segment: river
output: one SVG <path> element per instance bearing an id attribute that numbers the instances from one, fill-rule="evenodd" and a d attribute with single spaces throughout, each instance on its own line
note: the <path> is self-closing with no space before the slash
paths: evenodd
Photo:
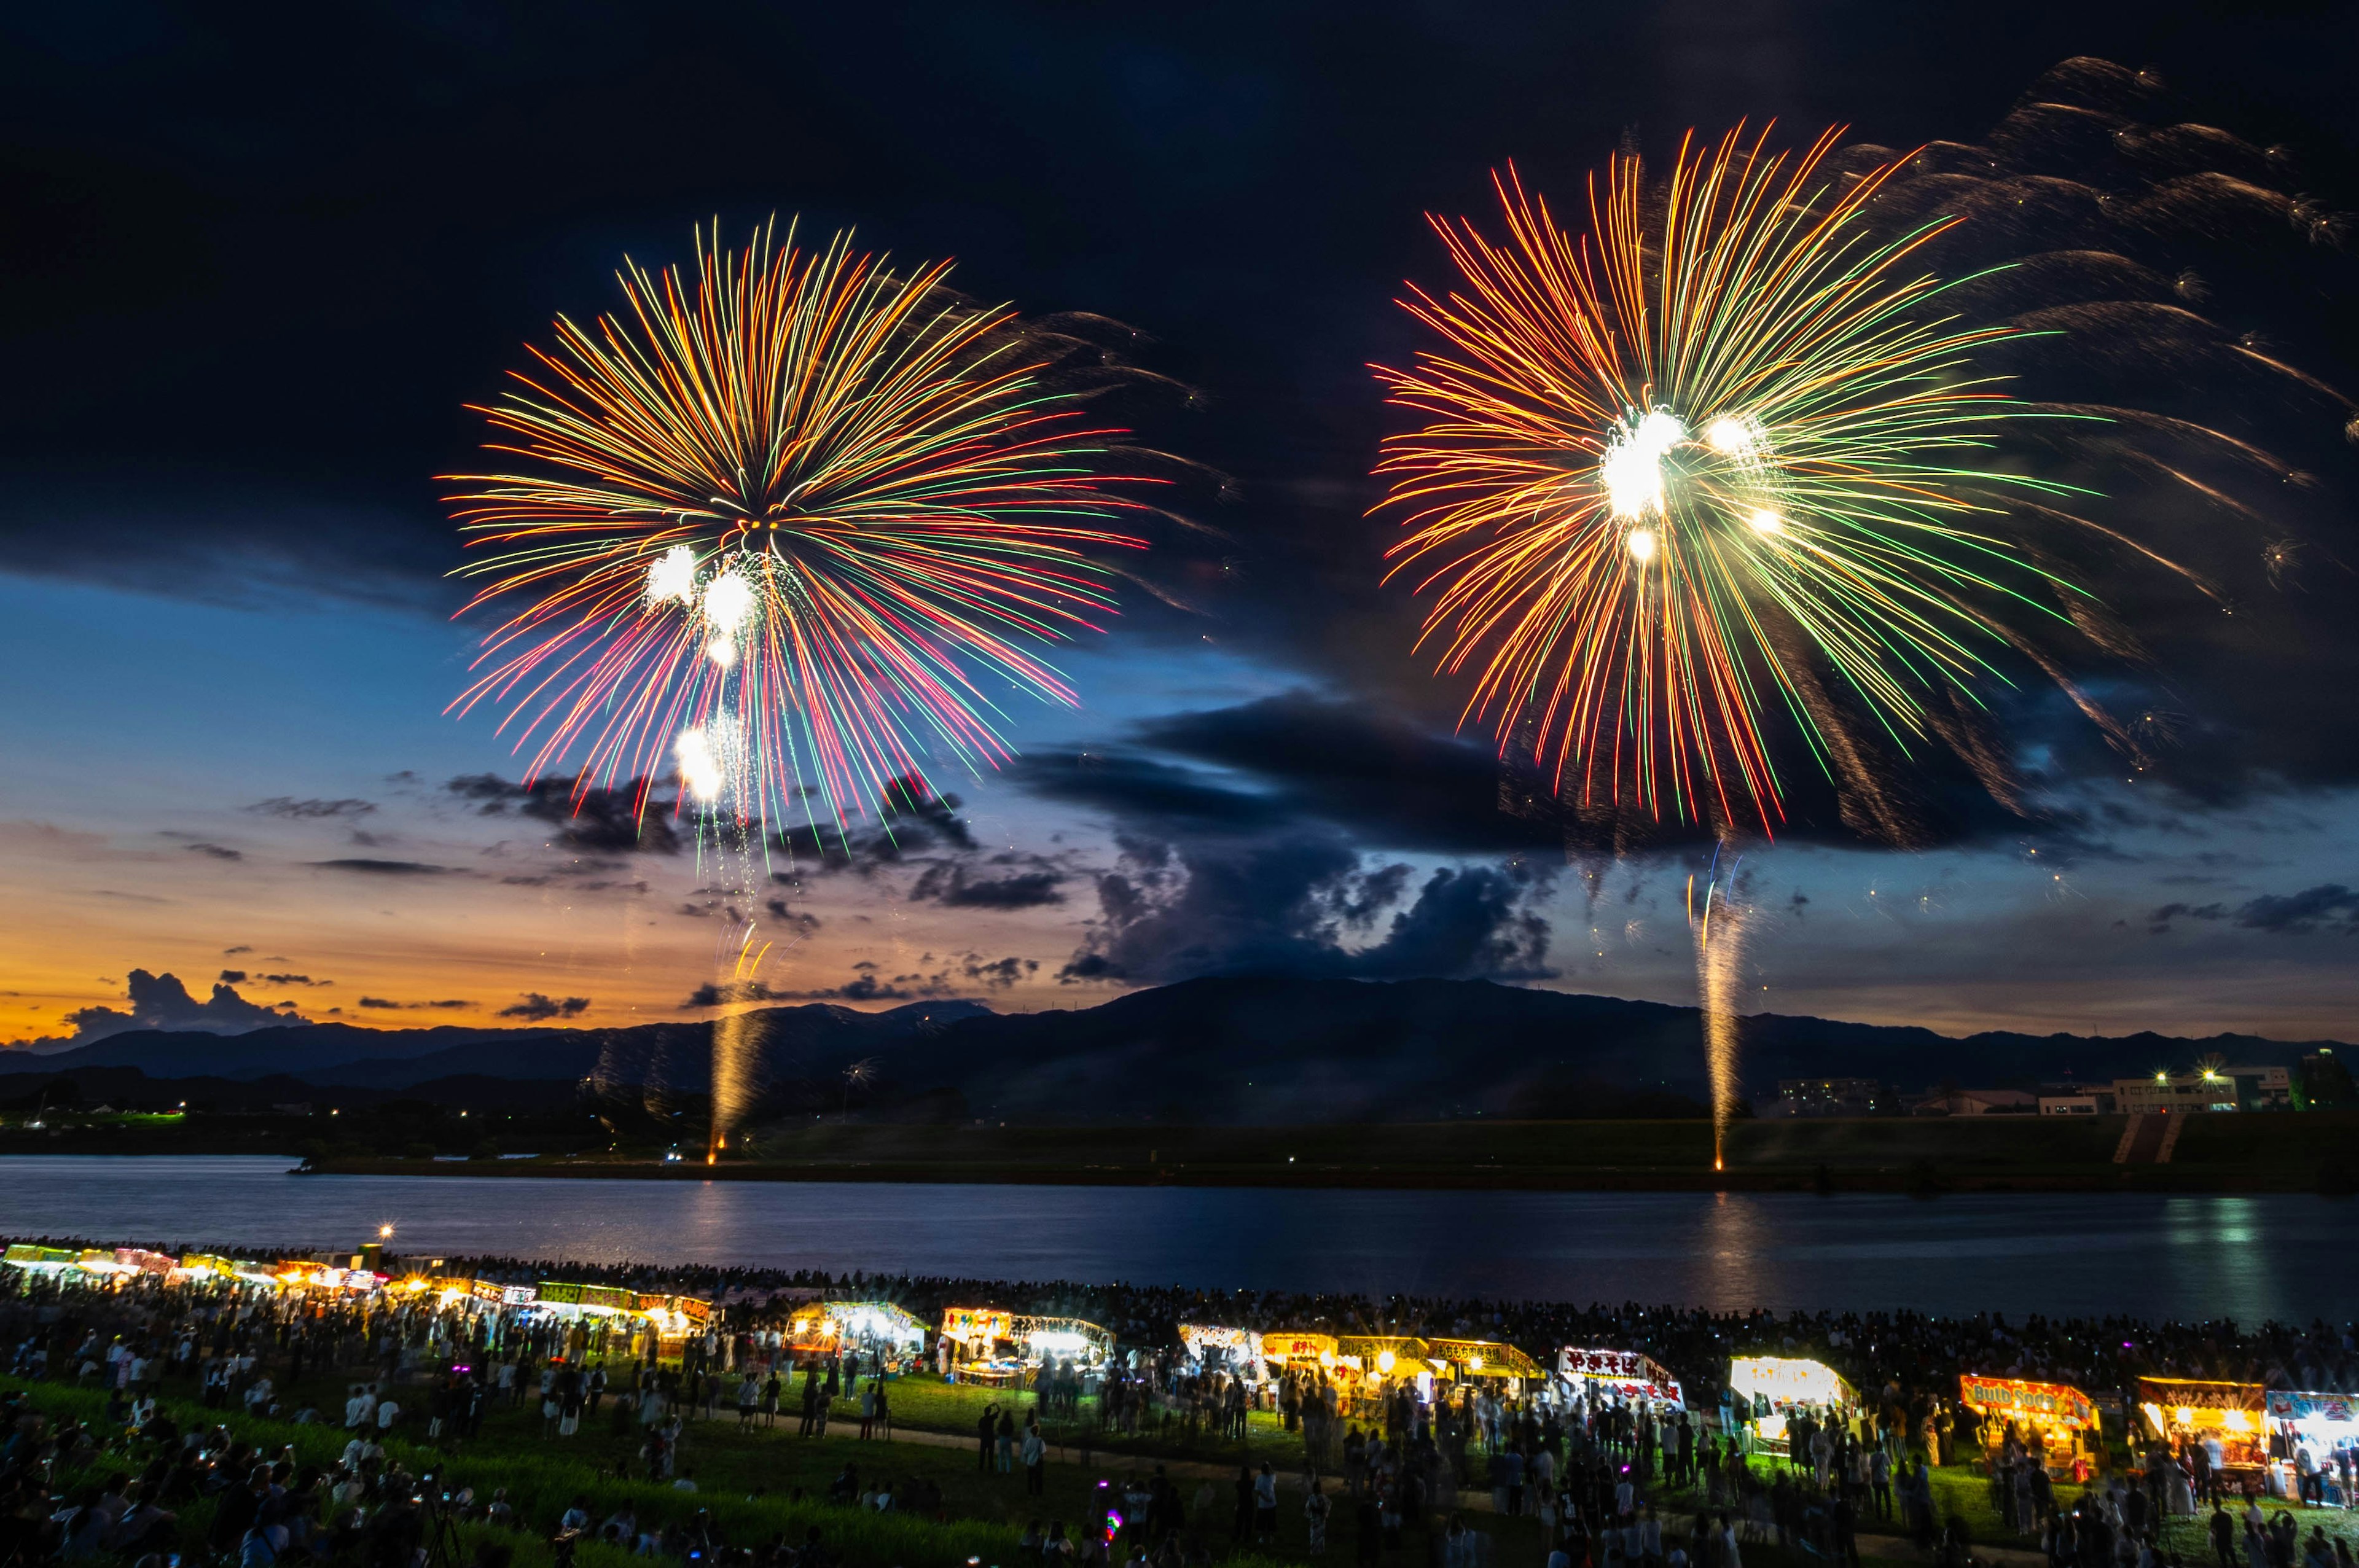
<path id="1" fill-rule="evenodd" d="M 284 1158 L 0 1158 L 0 1234 L 262 1249 L 353 1246 L 392 1223 L 400 1254 L 875 1271 L 954 1276 L 1667 1303 L 1729 1309 L 1909 1308 L 1938 1314 L 2125 1314 L 2146 1319 L 2348 1317 L 2359 1303 L 2359 1208 L 2307 1195 L 1969 1195 L 1921 1199 L 1886 1195 L 1567 1194 L 756 1183 L 289 1175 Z"/>

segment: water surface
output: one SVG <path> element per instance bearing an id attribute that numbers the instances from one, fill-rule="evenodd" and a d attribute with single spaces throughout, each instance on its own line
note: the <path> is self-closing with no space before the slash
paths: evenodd
<path id="1" fill-rule="evenodd" d="M 2359 1206 L 2305 1195 L 1958 1195 L 1928 1200 L 1885 1195 L 1498 1194 L 1241 1189 L 292 1176 L 281 1157 L 0 1158 L 0 1233 L 258 1249 L 353 1246 L 391 1222 L 403 1253 L 875 1271 L 955 1276 L 1670 1303 L 1727 1309 L 1910 1308 L 1950 1315 L 1984 1310 L 2167 1318 L 2345 1318 L 2359 1311 Z"/>

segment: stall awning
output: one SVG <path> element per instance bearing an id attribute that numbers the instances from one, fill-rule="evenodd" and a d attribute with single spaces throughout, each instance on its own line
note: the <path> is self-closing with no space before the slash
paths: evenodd
<path id="1" fill-rule="evenodd" d="M 1857 1402 L 1854 1390 L 1841 1375 L 1823 1363 L 1812 1359 L 1772 1357 L 1735 1357 L 1730 1363 L 1729 1387 L 1737 1393 L 1766 1399 L 1774 1410 L 1802 1404 L 1830 1406 Z"/>
<path id="2" fill-rule="evenodd" d="M 1968 1374 L 1961 1376 L 1961 1401 L 1981 1414 L 2005 1421 L 2018 1421 L 2085 1429 L 2096 1423 L 2094 1404 L 2081 1390 L 2069 1386 Z"/>
<path id="3" fill-rule="evenodd" d="M 1518 1347 L 1501 1342 L 1440 1338 L 1427 1340 L 1431 1358 L 1446 1362 L 1462 1374 L 1506 1378 L 1537 1378 L 1542 1376 L 1542 1368 Z"/>

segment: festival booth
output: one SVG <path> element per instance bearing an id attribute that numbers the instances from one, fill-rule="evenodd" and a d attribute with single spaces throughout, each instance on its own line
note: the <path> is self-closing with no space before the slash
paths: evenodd
<path id="1" fill-rule="evenodd" d="M 923 1355 L 927 1331 L 923 1323 L 904 1309 L 891 1303 L 817 1301 L 799 1305 L 791 1315 L 786 1346 L 797 1358 L 833 1359 L 850 1351 L 875 1357 L 889 1370 L 899 1370 Z"/>
<path id="2" fill-rule="evenodd" d="M 950 1308 L 944 1314 L 940 1336 L 945 1371 L 961 1380 L 991 1385 L 1018 1385 L 1048 1361 L 1072 1362 L 1085 1371 L 1102 1367 L 1113 1356 L 1114 1336 L 1108 1330 L 1086 1320 L 1019 1314 L 995 1309 Z"/>
<path id="3" fill-rule="evenodd" d="M 1614 1397 L 1631 1404 L 1685 1410 L 1684 1392 L 1679 1381 L 1661 1365 L 1641 1353 L 1625 1350 L 1565 1346 L 1558 1354 L 1556 1376 L 1565 1383 L 1581 1387 L 1593 1402 L 1600 1396 Z"/>
<path id="4" fill-rule="evenodd" d="M 439 1295 L 463 1283 L 472 1310 L 508 1313 L 518 1325 L 556 1324 L 567 1328 L 565 1356 L 573 1359 L 591 1350 L 636 1356 L 653 1362 L 682 1357 L 690 1337 L 703 1333 L 711 1319 L 710 1303 L 680 1295 L 636 1292 L 622 1287 L 546 1281 L 526 1286 L 482 1280 L 443 1281 L 420 1279 L 419 1292 L 433 1291 Z"/>
<path id="5" fill-rule="evenodd" d="M 2352 1498 L 2332 1495 L 2341 1492 L 2340 1451 L 2359 1447 L 2359 1398 L 2341 1393 L 2270 1390 L 2266 1395 L 2266 1412 L 2273 1433 L 2281 1441 L 2288 1456 L 2298 1450 L 2307 1450 L 2314 1469 L 2326 1475 L 2327 1503 L 2348 1508 Z"/>
<path id="6" fill-rule="evenodd" d="M 134 1248 L 67 1249 L 27 1244 L 10 1244 L 0 1260 L 28 1273 L 56 1277 L 69 1272 L 84 1277 L 91 1282 L 111 1281 L 143 1274 L 169 1276 L 178 1266 L 170 1256 Z"/>
<path id="7" fill-rule="evenodd" d="M 1852 1411 L 1858 1403 L 1856 1392 L 1842 1376 L 1822 1363 L 1812 1359 L 1772 1357 L 1736 1357 L 1731 1359 L 1728 1388 L 1738 1402 L 1738 1419 L 1751 1421 L 1768 1453 L 1785 1453 L 1789 1417 L 1797 1411 L 1818 1412 Z"/>
<path id="8" fill-rule="evenodd" d="M 1177 1330 L 1188 1358 L 1202 1370 L 1223 1372 L 1254 1384 L 1268 1380 L 1268 1357 L 1263 1334 L 1256 1330 L 1212 1325 L 1181 1324 Z"/>
<path id="9" fill-rule="evenodd" d="M 1371 1399 L 1379 1398 L 1397 1383 L 1414 1383 L 1420 1399 L 1431 1398 L 1435 1372 L 1440 1368 L 1425 1340 L 1409 1336 L 1343 1336 L 1336 1337 L 1336 1364 L 1329 1378 L 1348 1396 Z"/>
<path id="10" fill-rule="evenodd" d="M 271 1271 L 272 1280 L 282 1291 L 359 1293 L 371 1293 L 388 1287 L 386 1278 L 366 1269 L 342 1268 L 307 1260 L 281 1260 Z M 459 1296 L 465 1296 L 468 1281 L 438 1281 L 439 1286 L 455 1286 Z M 444 1299 L 447 1303 L 451 1298 L 446 1293 Z"/>
<path id="11" fill-rule="evenodd" d="M 1263 1332 L 1259 1336 L 1261 1356 L 1266 1362 L 1282 1372 L 1288 1370 L 1305 1371 L 1316 1367 L 1332 1374 L 1339 1362 L 1338 1342 L 1334 1336 L 1317 1332 Z"/>
<path id="12" fill-rule="evenodd" d="M 2101 1442 L 2096 1408 L 2083 1392 L 2069 1386 L 1973 1375 L 1961 1375 L 1961 1402 L 1979 1415 L 1986 1462 L 1994 1463 L 2010 1426 L 2017 1429 L 2030 1455 L 2038 1456 L 2051 1476 L 2085 1483 L 2093 1469 L 2096 1446 Z"/>
<path id="13" fill-rule="evenodd" d="M 2267 1468 L 2265 1390 L 2260 1385 L 2208 1380 L 2141 1377 L 2137 1387 L 2138 1409 L 2151 1433 L 2178 1448 L 2190 1442 L 2218 1448 L 2215 1465 L 2232 1478 L 2258 1478 Z"/>
<path id="14" fill-rule="evenodd" d="M 1503 1385 L 1500 1391 L 1510 1396 L 1522 1393 L 1527 1384 L 1546 1376 L 1542 1368 L 1519 1348 L 1502 1342 L 1436 1338 L 1426 1340 L 1428 1360 L 1438 1365 L 1451 1380 L 1463 1383 L 1482 1379 Z"/>

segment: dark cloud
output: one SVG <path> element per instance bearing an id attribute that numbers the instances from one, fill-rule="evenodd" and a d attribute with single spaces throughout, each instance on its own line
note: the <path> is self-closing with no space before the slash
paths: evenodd
<path id="1" fill-rule="evenodd" d="M 204 1001 L 196 1000 L 178 976 L 133 968 L 125 981 L 128 1010 L 95 1006 L 67 1012 L 63 1021 L 73 1028 L 71 1035 L 45 1041 L 15 1043 L 55 1046 L 85 1044 L 134 1030 L 195 1031 L 216 1033 L 238 1033 L 259 1028 L 305 1022 L 292 1011 L 292 1004 L 282 1003 L 277 1010 L 247 1000 L 235 990 L 227 970 Z"/>
<path id="2" fill-rule="evenodd" d="M 248 978 L 247 971 L 223 968 L 217 978 L 219 982 L 234 986 L 244 983 Z"/>
<path id="3" fill-rule="evenodd" d="M 313 867 L 365 875 L 390 877 L 416 877 L 462 874 L 449 867 L 410 860 L 364 858 L 342 858 L 310 862 Z"/>
<path id="4" fill-rule="evenodd" d="M 2359 932 L 2359 891 L 2336 882 L 2317 885 L 2288 895 L 2264 895 L 2247 902 L 2236 911 L 2236 925 L 2273 933 L 2306 932 L 2330 926 L 2347 933 Z"/>
<path id="5" fill-rule="evenodd" d="M 933 1000 L 954 994 L 945 973 L 928 975 L 912 973 L 886 977 L 875 964 L 865 962 L 855 965 L 855 977 L 838 987 L 780 994 L 790 1000 L 858 1001 Z"/>
<path id="6" fill-rule="evenodd" d="M 2322 883 L 2288 894 L 2264 894 L 2233 906 L 2222 900 L 2197 904 L 2177 901 L 2158 907 L 2147 918 L 2149 932 L 2158 935 L 2169 931 L 2175 920 L 2185 919 L 2210 922 L 2230 921 L 2234 926 L 2277 935 L 2301 934 L 2323 930 L 2359 935 L 2359 890 L 2339 883 Z"/>
<path id="7" fill-rule="evenodd" d="M 806 937 L 821 928 L 822 923 L 820 917 L 806 911 L 798 911 L 791 908 L 786 898 L 774 896 L 764 900 L 764 909 L 775 920 L 784 925 L 799 935 Z"/>
<path id="8" fill-rule="evenodd" d="M 592 853 L 678 853 L 686 842 L 676 826 L 678 798 L 657 791 L 647 780 L 634 780 L 618 788 L 599 787 L 574 777 L 542 777 L 527 783 L 511 783 L 492 773 L 456 776 L 445 782 L 444 792 L 476 806 L 480 815 L 495 816 L 514 813 L 553 827 L 562 846 Z"/>
<path id="9" fill-rule="evenodd" d="M 1063 903 L 1068 873 L 1032 856 L 997 855 L 980 869 L 963 860 L 942 860 L 928 867 L 910 889 L 909 897 L 954 908 L 1016 910 Z"/>
<path id="10" fill-rule="evenodd" d="M 561 1017 L 574 1017 L 584 1011 L 591 1004 L 591 999 L 583 997 L 568 997 L 560 1000 L 537 991 L 526 994 L 517 1003 L 499 1010 L 497 1016 L 538 1022 Z"/>
<path id="11" fill-rule="evenodd" d="M 462 1010 L 473 1008 L 475 1004 L 465 1000 L 440 1000 L 405 1002 L 385 999 L 364 996 L 357 1000 L 357 1005 L 363 1009 L 382 1011 Z M 502 1016 L 514 1015 L 514 1009 L 503 1012 Z M 568 999 L 571 1000 L 582 1000 L 586 1006 L 586 999 Z"/>
<path id="12" fill-rule="evenodd" d="M 857 821 L 840 829 L 833 825 L 808 826 L 778 832 L 771 840 L 771 848 L 800 865 L 807 863 L 824 873 L 850 870 L 864 872 L 929 855 L 971 853 L 978 847 L 966 823 L 956 815 L 962 803 L 956 795 L 935 795 L 921 779 L 907 777 L 891 782 L 881 794 L 881 816 L 875 821 Z"/>
<path id="13" fill-rule="evenodd" d="M 257 976 L 260 981 L 276 985 L 313 987 L 332 985 L 334 981 L 315 979 L 306 975 L 288 973 L 267 973 Z"/>
<path id="14" fill-rule="evenodd" d="M 212 859 L 228 861 L 238 861 L 244 859 L 243 853 L 239 850 L 214 843 L 199 841 L 188 844 L 184 847 L 191 852 L 201 854 Z"/>
<path id="15" fill-rule="evenodd" d="M 223 957 L 233 957 L 251 952 L 254 950 L 250 945 L 237 945 L 223 949 Z"/>
<path id="16" fill-rule="evenodd" d="M 969 954 L 962 957 L 960 971 L 966 979 L 989 989 L 1006 989 L 1037 974 L 1040 967 L 1038 960 L 1010 956 L 989 961 L 978 955 Z"/>
<path id="17" fill-rule="evenodd" d="M 697 987 L 679 1005 L 684 1010 L 710 1008 L 734 1003 L 787 1000 L 787 993 L 774 990 L 763 981 L 752 980 L 723 983 L 708 981 Z"/>
<path id="18" fill-rule="evenodd" d="M 1716 841 L 1717 830 L 1706 820 L 1663 819 L 1606 806 L 1587 806 L 1521 762 L 1503 762 L 1491 743 L 1429 730 L 1412 710 L 1294 693 L 1227 708 L 1175 714 L 1138 724 L 1115 749 L 1027 756 L 1011 771 L 1030 792 L 1171 834 L 1269 831 L 1293 824 L 1323 824 L 1374 849 L 1487 857 L 1529 852 L 1671 851 Z M 1911 842 L 2015 841 L 2027 838 L 2088 854 L 2101 849 L 2075 814 L 2052 802 L 2019 812 L 2002 806 L 1961 764 L 1929 758 L 1912 770 L 1893 764 L 1875 803 L 1863 803 L 1807 769 L 1787 783 L 1788 819 L 1777 828 L 1779 840 L 1857 845 L 1879 817 L 1906 824 Z"/>
<path id="19" fill-rule="evenodd" d="M 1380 941 L 1354 949 L 1343 943 L 1346 929 L 1367 926 L 1406 890 L 1408 869 L 1393 863 L 1370 870 L 1350 840 L 1330 831 L 1245 839 L 1178 841 L 1124 834 L 1119 864 L 1096 879 L 1100 910 L 1085 942 L 1059 974 L 1061 979 L 1158 984 L 1206 975 L 1263 974 L 1395 979 L 1419 977 L 1532 979 L 1554 973 L 1544 966 L 1549 929 L 1536 909 L 1554 883 L 1555 866 L 1530 860 L 1435 870 L 1408 908 L 1396 913 Z"/>
<path id="20" fill-rule="evenodd" d="M 255 803 L 243 808 L 248 813 L 296 820 L 353 819 L 377 810 L 375 803 L 357 798 L 321 799 L 278 796 Z"/>

